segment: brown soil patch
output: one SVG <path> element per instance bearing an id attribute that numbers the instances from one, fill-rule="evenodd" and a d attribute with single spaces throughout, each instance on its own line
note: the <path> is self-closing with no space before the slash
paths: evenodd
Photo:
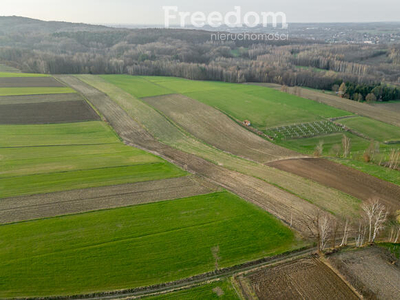
<path id="1" fill-rule="evenodd" d="M 305 158 L 307 159 L 297 159 L 285 160 L 273 162 L 268 165 L 312 180 L 324 185 L 337 189 L 364 201 L 375 197 L 379 198 L 387 207 L 396 210 L 400 208 L 400 187 L 394 184 L 382 180 L 375 177 L 351 168 L 323 159 Z"/>
<path id="2" fill-rule="evenodd" d="M 399 299 L 400 293 L 400 267 L 398 263 L 392 255 L 387 250 L 376 247 L 371 247 L 360 250 L 341 252 L 330 257 L 329 259 L 332 263 L 359 292 L 367 299 Z"/>
<path id="3" fill-rule="evenodd" d="M 214 108 L 192 99 L 178 94 L 164 96 L 147 98 L 146 97 L 145 101 L 161 112 L 185 130 L 194 136 L 202 140 L 208 144 L 230 153 L 259 162 L 265 162 L 278 159 L 292 157 L 299 157 L 300 154 L 269 142 L 239 125 L 227 116 Z"/>
<path id="4" fill-rule="evenodd" d="M 0 96 L 0 105 L 19 104 L 39 103 L 52 102 L 75 101 L 83 100 L 83 99 L 79 94 L 73 93 L 68 93 L 66 94 L 59 94 L 37 95 L 33 95 L 11 96 Z"/>
<path id="5" fill-rule="evenodd" d="M 95 120 L 101 119 L 86 101 L 64 101 L 62 102 L 50 102 L 26 104 L 18 104 L 2 105 L 0 111 L 0 124 L 38 124 L 61 123 L 77 122 Z"/>
<path id="6" fill-rule="evenodd" d="M 7 77 L 5 78 L 0 78 L 0 88 L 3 87 L 66 87 L 63 84 L 51 77 L 19 77 L 17 78 Z"/>
<path id="7" fill-rule="evenodd" d="M 22 197 L 0 199 L 0 223 L 8 223 L 34 219 L 52 217 L 60 215 L 72 214 L 90 211 L 128 206 L 187 197 L 210 193 L 218 190 L 217 187 L 201 179 L 193 177 L 177 178 L 113 186 L 69 191 Z"/>
<path id="8" fill-rule="evenodd" d="M 357 295 L 347 286 L 345 282 L 323 263 L 316 258 L 306 258 L 291 262 L 286 263 L 273 267 L 263 269 L 238 280 L 243 281 L 247 281 L 248 285 L 257 296 L 259 300 L 282 299 L 291 299 L 295 300 L 300 299 L 313 299 L 317 300 L 324 299 L 358 299 Z"/>

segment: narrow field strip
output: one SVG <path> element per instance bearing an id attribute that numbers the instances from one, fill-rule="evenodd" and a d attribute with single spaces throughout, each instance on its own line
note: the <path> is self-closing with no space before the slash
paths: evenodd
<path id="1" fill-rule="evenodd" d="M 1 96 L 0 99 L 0 105 L 18 104 L 41 103 L 55 102 L 72 101 L 82 101 L 83 99 L 79 94 L 73 93 L 69 93 L 65 94 L 57 94 L 41 95 L 37 95 L 5 96 Z"/>
<path id="2" fill-rule="evenodd" d="M 38 125 L 0 125 L 0 147 L 13 147 L 59 145 L 80 144 L 85 145 L 90 144 L 111 143 L 115 143 L 120 141 L 116 135 L 108 125 L 99 121 L 94 121 L 90 122 L 54 124 Z"/>
<path id="3" fill-rule="evenodd" d="M 7 247 L 0 247 L 0 297 L 47 296 L 51 287 L 51 294 L 66 295 L 137 287 L 171 281 L 214 270 L 212 248 L 219 245 L 220 267 L 231 266 L 245 261 L 281 253 L 298 245 L 292 232 L 265 212 L 227 192 L 220 192 L 211 194 L 163 202 L 89 213 L 0 226 L 0 242 L 7 240 Z M 31 257 L 28 268 L 25 261 L 18 260 L 19 257 Z"/>
<path id="4" fill-rule="evenodd" d="M 65 87 L 32 87 L 23 87 L 7 88 L 1 87 L 0 90 L 0 96 L 26 95 L 41 95 L 54 94 L 58 94 L 75 93 L 75 91 L 69 88 Z"/>
<path id="5" fill-rule="evenodd" d="M 16 125 L 21 124 L 47 124 L 68 123 L 100 120 L 100 116 L 94 111 L 86 101 L 82 100 L 80 101 L 74 101 L 52 102 L 16 104 L 2 105 L 0 111 L 0 124 Z"/>
<path id="6" fill-rule="evenodd" d="M 17 72 L 19 73 L 13 72 L 0 72 L 0 78 L 13 77 L 11 78 L 24 77 L 50 77 L 50 75 L 43 74 L 31 73 L 23 73 Z M 0 69 L 1 71 L 1 67 Z"/>
<path id="7" fill-rule="evenodd" d="M 50 173 L 46 174 L 31 175 L 9 178 L 2 178 L 0 188 L 0 198 L 4 198 L 17 196 L 56 192 L 57 191 L 78 189 L 102 186 L 116 185 L 120 184 L 147 181 L 184 176 L 187 174 L 170 163 L 164 162 L 159 163 L 145 164 L 120 167 L 114 167 L 98 169 L 91 169 L 58 173 L 54 174 Z"/>
<path id="8" fill-rule="evenodd" d="M 127 146 L 121 143 L 115 143 L 113 144 L 83 145 L 50 146 L 11 148 L 0 148 L 0 178 L 47 173 L 55 173 L 65 171 L 70 171 L 84 169 L 89 169 L 124 166 L 158 162 L 162 161 L 161 159 L 144 151 Z"/>
<path id="9" fill-rule="evenodd" d="M 6 87 L 10 88 L 15 87 L 21 88 L 36 87 L 65 87 L 65 85 L 64 85 L 52 77 L 0 77 L 0 88 L 4 88 Z"/>
<path id="10" fill-rule="evenodd" d="M 0 200 L 0 223 L 11 223 L 34 219 L 47 218 L 62 215 L 66 215 L 98 210 L 122 207 L 182 198 L 211 193 L 221 190 L 220 188 L 199 178 L 191 176 L 181 177 L 136 183 L 67 191 L 54 193 L 12 198 L 8 198 Z"/>

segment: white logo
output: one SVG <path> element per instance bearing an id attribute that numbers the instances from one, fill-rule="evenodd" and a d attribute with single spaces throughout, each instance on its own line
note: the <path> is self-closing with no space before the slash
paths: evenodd
<path id="1" fill-rule="evenodd" d="M 185 27 L 189 25 L 199 28 L 201 28 L 207 25 L 211 27 L 216 28 L 225 25 L 232 28 L 246 26 L 250 28 L 253 28 L 260 25 L 267 28 L 270 24 L 276 29 L 280 23 L 282 29 L 287 29 L 288 25 L 287 21 L 286 14 L 282 12 L 264 12 L 258 13 L 250 11 L 243 15 L 240 6 L 235 6 L 233 11 L 228 12 L 224 16 L 221 12 L 213 11 L 207 15 L 204 13 L 199 11 L 191 13 L 192 12 L 180 12 L 177 6 L 165 6 L 163 7 L 165 19 L 165 27 L 169 28 L 173 20 L 177 21 L 181 27 Z"/>

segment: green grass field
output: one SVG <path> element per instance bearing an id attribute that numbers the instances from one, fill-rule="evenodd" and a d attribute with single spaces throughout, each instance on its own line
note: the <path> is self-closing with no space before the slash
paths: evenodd
<path id="1" fill-rule="evenodd" d="M 138 149 L 124 145 L 121 143 L 109 144 L 68 146 L 32 147 L 10 148 L 0 148 L 0 178 L 30 174 L 52 173 L 64 171 L 72 171 L 86 169 L 114 167 L 141 164 L 159 162 L 163 161 L 157 157 Z"/>
<path id="2" fill-rule="evenodd" d="M 53 192 L 67 190 L 104 186 L 185 176 L 187 174 L 175 166 L 147 152 L 124 145 L 107 124 L 98 121 L 90 122 L 41 125 L 0 125 L 0 198 Z"/>
<path id="3" fill-rule="evenodd" d="M 54 94 L 58 94 L 75 93 L 75 91 L 70 88 L 66 87 L 18 87 L 12 88 L 0 88 L 0 96 L 7 96 L 28 95 L 39 95 Z"/>
<path id="4" fill-rule="evenodd" d="M 28 73 L 10 72 L 7 70 L 13 70 L 13 68 L 11 68 L 0 66 L 0 77 L 8 77 L 12 78 L 17 77 L 49 77 L 49 75 L 42 74 Z"/>
<path id="5" fill-rule="evenodd" d="M 57 124 L 35 125 L 0 125 L 0 148 L 9 147 L 49 146 L 52 145 L 81 145 L 115 143 L 119 142 L 117 135 L 105 123 L 98 121 L 93 121 L 89 122 L 71 123 Z"/>
<path id="6" fill-rule="evenodd" d="M 184 79 L 169 77 L 140 77 L 124 75 L 106 75 L 101 77 L 107 80 L 134 96 L 139 98 L 160 95 L 176 93 L 182 94 L 219 109 L 229 115 L 240 120 L 248 119 L 252 122 L 253 126 L 263 131 L 267 127 L 272 127 L 297 123 L 310 122 L 325 119 L 323 118 L 351 115 L 351 113 L 340 110 L 306 99 L 284 93 L 268 88 L 250 85 L 234 84 L 219 82 L 213 82 L 193 81 Z"/>
<path id="7" fill-rule="evenodd" d="M 212 248 L 219 245 L 220 267 L 225 267 L 251 260 L 280 253 L 298 247 L 299 243 L 292 232 L 279 221 L 260 209 L 227 192 L 221 192 L 201 196 L 137 206 L 0 226 L 0 297 L 11 297 L 63 295 L 138 287 L 170 281 L 213 270 L 214 266 Z"/>
<path id="8" fill-rule="evenodd" d="M 238 300 L 240 299 L 233 287 L 231 283 L 227 279 L 207 284 L 184 290 L 171 293 L 163 294 L 157 296 L 147 297 L 142 299 L 149 300 L 211 300 Z"/>
<path id="9" fill-rule="evenodd" d="M 341 148 L 342 144 L 343 133 L 336 133 L 334 134 L 326 135 L 308 138 L 304 138 L 288 140 L 283 140 L 278 143 L 280 145 L 299 152 L 306 154 L 312 155 L 320 141 L 323 141 L 324 145 L 323 150 L 323 154 L 329 156 L 335 156 L 335 151 L 334 146 Z M 360 151 L 364 151 L 370 146 L 370 141 L 357 136 L 347 132 L 345 133 L 351 140 L 351 151 L 354 152 Z"/>
<path id="10" fill-rule="evenodd" d="M 400 141 L 400 128 L 392 125 L 368 118 L 362 117 L 357 117 L 353 118 L 350 118 L 337 121 L 345 125 L 350 128 L 355 130 L 377 141 L 382 142 L 395 140 L 396 141 Z"/>
<path id="11" fill-rule="evenodd" d="M 68 190 L 114 185 L 129 183 L 148 181 L 184 176 L 187 174 L 175 166 L 167 162 L 160 162 L 156 163 L 149 163 L 137 165 L 131 165 L 119 167 L 108 167 L 78 170 L 74 171 L 66 170 L 59 172 L 49 172 L 43 174 L 1 178 L 0 193 L 0 198 L 46 193 Z"/>

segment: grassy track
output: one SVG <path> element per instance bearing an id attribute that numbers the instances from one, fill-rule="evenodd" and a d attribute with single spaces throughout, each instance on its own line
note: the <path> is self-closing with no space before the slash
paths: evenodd
<path id="1" fill-rule="evenodd" d="M 3 77 L 8 77 L 12 78 L 17 77 L 49 77 L 49 75 L 42 74 L 26 73 L 21 73 L 9 72 L 5 70 L 12 70 L 12 68 L 8 68 L 6 67 L 0 66 L 0 78 Z"/>
<path id="2" fill-rule="evenodd" d="M 57 145 L 80 145 L 110 143 L 117 143 L 119 140 L 115 133 L 104 123 L 99 121 L 93 121 L 89 122 L 74 123 L 62 124 L 34 125 L 0 125 L 0 148 L 5 147 L 19 147 L 34 146 Z"/>
<path id="3" fill-rule="evenodd" d="M 219 109 L 228 114 L 240 120 L 249 119 L 257 129 L 263 130 L 267 127 L 272 127 L 282 125 L 314 121 L 329 117 L 338 117 L 352 114 L 316 102 L 263 87 L 215 82 L 192 81 L 184 79 L 168 77 L 137 77 L 121 75 L 107 75 L 102 77 L 136 97 L 143 97 L 175 93 L 183 94 L 187 96 Z M 131 86 L 139 86 L 144 82 L 145 92 L 139 91 Z"/>
<path id="4" fill-rule="evenodd" d="M 60 94 L 75 93 L 75 91 L 70 88 L 65 87 L 18 87 L 14 88 L 0 88 L 0 96 L 7 96 L 28 95 L 38 95 L 42 94 L 44 95 L 51 94 Z"/>
<path id="5" fill-rule="evenodd" d="M 240 299 L 231 284 L 227 279 L 222 281 L 214 282 L 189 289 L 166 294 L 150 297 L 146 297 L 142 299 L 149 300 L 205 300 L 211 300 L 216 299 L 223 300 L 238 300 Z M 220 293 L 219 295 L 216 293 Z"/>
<path id="6" fill-rule="evenodd" d="M 293 233 L 270 215 L 226 191 L 207 195 L 151 204 L 15 224 L 0 226 L 0 297 L 63 295 L 150 285 L 178 279 L 213 270 L 214 260 L 211 249 L 218 245 L 220 258 L 219 267 L 226 267 L 246 261 L 283 252 L 299 245 Z"/>
<path id="7" fill-rule="evenodd" d="M 355 117 L 357 118 L 352 118 L 339 120 L 339 122 L 345 125 L 350 128 L 362 133 L 367 136 L 375 140 L 380 142 L 389 141 L 393 140 L 400 141 L 400 128 L 393 125 L 388 124 L 375 120 L 369 118 L 361 117 Z"/>

